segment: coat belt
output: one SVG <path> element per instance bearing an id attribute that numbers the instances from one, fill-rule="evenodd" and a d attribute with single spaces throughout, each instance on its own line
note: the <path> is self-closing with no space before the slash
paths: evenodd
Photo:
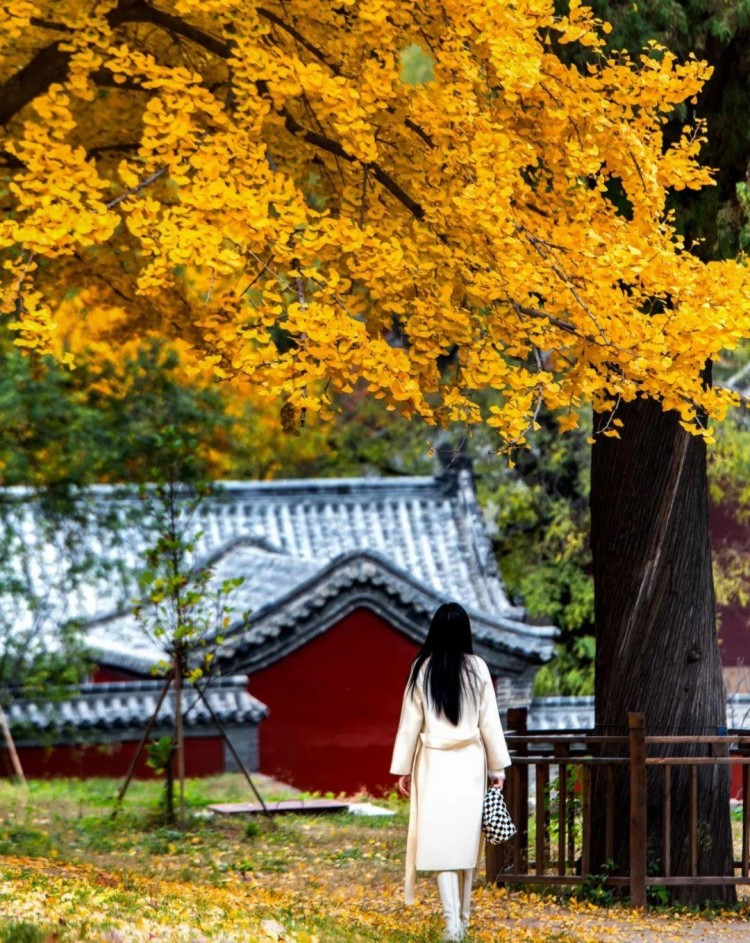
<path id="1" fill-rule="evenodd" d="M 446 750 L 453 750 L 460 749 L 475 744 L 481 744 L 482 742 L 478 731 L 470 737 L 459 740 L 455 739 L 430 736 L 424 732 L 420 733 L 420 738 L 424 747 L 429 749 Z"/>

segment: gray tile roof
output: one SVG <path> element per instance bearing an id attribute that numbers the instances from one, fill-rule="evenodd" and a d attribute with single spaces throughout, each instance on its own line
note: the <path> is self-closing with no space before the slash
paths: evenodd
<path id="1" fill-rule="evenodd" d="M 17 699 L 6 710 L 9 724 L 20 745 L 47 737 L 54 742 L 97 740 L 104 731 L 110 739 L 128 739 L 135 733 L 136 739 L 140 737 L 156 706 L 164 682 L 159 680 L 84 684 L 71 690 L 70 697 L 60 701 Z M 242 675 L 213 680 L 205 694 L 221 723 L 227 725 L 258 724 L 268 713 L 267 707 L 247 692 L 247 677 Z M 215 724 L 207 707 L 195 691 L 186 687 L 183 700 L 183 719 L 186 733 L 214 731 Z M 161 707 L 155 727 L 155 735 L 173 730 L 175 713 L 174 691 L 170 690 Z"/>
<path id="2" fill-rule="evenodd" d="M 202 516 L 204 548 L 215 551 L 241 536 L 263 539 L 267 548 L 301 561 L 322 565 L 347 552 L 368 550 L 379 554 L 423 584 L 480 612 L 503 611 L 521 616 L 521 610 L 510 605 L 498 572 L 469 474 L 463 471 L 459 476 L 406 478 L 314 479 L 260 483 L 226 483 L 221 487 L 230 500 L 210 503 Z"/>
<path id="3" fill-rule="evenodd" d="M 528 728 L 530 732 L 561 730 L 593 730 L 595 725 L 595 700 L 593 696 L 571 697 L 537 697 L 532 700 L 528 712 Z M 727 726 L 731 729 L 750 729 L 750 694 L 735 694 L 727 696 Z"/>
<path id="4" fill-rule="evenodd" d="M 432 477 L 325 479 L 220 483 L 195 517 L 196 565 L 213 562 L 215 585 L 227 578 L 240 575 L 245 581 L 232 600 L 236 613 L 250 611 L 250 622 L 234 625 L 233 651 L 248 650 L 291 629 L 315 634 L 328 626 L 323 609 L 345 615 L 342 600 L 345 595 L 349 612 L 364 601 L 398 623 L 400 608 L 411 612 L 402 628 L 422 639 L 430 614 L 441 601 L 458 600 L 470 611 L 476 630 L 490 650 L 502 650 L 532 663 L 550 659 L 555 629 L 525 624 L 523 609 L 510 603 L 497 568 L 469 470 Z M 123 601 L 134 598 L 134 586 L 125 592 L 110 580 L 84 586 L 74 600 L 65 604 L 90 623 L 89 639 L 104 663 L 144 673 L 164 656 L 145 637 Z M 127 527 L 118 547 L 102 551 L 120 558 L 125 569 L 138 570 L 145 537 L 135 527 Z M 95 501 L 127 507 L 137 500 L 107 486 L 91 489 Z M 241 669 L 261 663 L 250 657 Z"/>
<path id="5" fill-rule="evenodd" d="M 594 716 L 595 707 L 593 696 L 561 697 L 537 697 L 532 699 L 529 709 L 527 722 L 529 731 L 566 730 L 586 730 L 593 729 L 595 721 Z"/>
<path id="6" fill-rule="evenodd" d="M 723 386 L 737 393 L 746 398 L 750 396 L 750 361 L 744 364 L 730 376 L 725 379 Z"/>

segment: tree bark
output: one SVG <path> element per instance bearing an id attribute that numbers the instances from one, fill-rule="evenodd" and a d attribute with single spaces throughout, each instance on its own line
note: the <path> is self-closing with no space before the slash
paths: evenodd
<path id="1" fill-rule="evenodd" d="M 175 734 L 179 789 L 179 815 L 178 822 L 180 830 L 185 828 L 185 751 L 183 721 L 183 680 L 180 659 L 179 655 L 174 658 L 173 671 L 175 694 Z"/>
<path id="2" fill-rule="evenodd" d="M 0 727 L 13 770 L 23 788 L 28 788 L 28 786 L 20 761 L 10 729 L 8 725 L 6 715 L 1 705 L 0 708 Z"/>
<path id="3" fill-rule="evenodd" d="M 639 399 L 617 409 L 624 424 L 620 439 L 598 436 L 592 451 L 591 526 L 597 651 L 595 692 L 597 732 L 626 733 L 628 711 L 644 712 L 647 735 L 715 734 L 717 727 L 726 723 L 726 701 L 717 638 L 709 537 L 705 442 L 681 429 L 676 413 L 664 413 L 654 401 Z M 733 874 L 729 767 L 699 767 L 698 820 L 698 873 L 705 875 Z M 671 870 L 674 875 L 690 874 L 688 769 L 675 766 L 672 779 Z M 649 863 L 656 873 L 663 874 L 662 808 L 663 791 L 661 770 L 651 768 L 648 781 Z M 618 872 L 627 870 L 629 826 L 624 774 L 618 783 L 614 854 Z M 674 898 L 688 904 L 708 899 L 729 902 L 737 899 L 734 887 L 675 888 Z M 594 795 L 593 863 L 603 864 L 603 776 L 597 779 Z M 687 748 L 682 752 L 706 754 L 706 748 Z"/>
<path id="4" fill-rule="evenodd" d="M 112 817 L 116 816 L 129 787 L 149 738 L 152 730 L 157 720 L 160 709 L 172 684 L 172 676 L 170 672 L 167 677 L 154 709 L 135 752 L 124 781 L 118 793 L 112 813 Z"/>
<path id="5" fill-rule="evenodd" d="M 168 757 L 165 769 L 164 799 L 165 803 L 165 824 L 174 826 L 176 817 L 174 803 L 174 765 L 175 747 L 173 746 Z"/>

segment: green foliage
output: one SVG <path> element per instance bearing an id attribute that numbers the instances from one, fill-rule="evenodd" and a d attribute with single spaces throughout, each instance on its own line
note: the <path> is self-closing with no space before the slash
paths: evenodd
<path id="1" fill-rule="evenodd" d="M 671 894 L 669 888 L 665 885 L 656 885 L 652 884 L 647 887 L 647 905 L 663 908 L 669 905 L 671 901 Z M 663 865 L 660 859 L 650 850 L 647 865 L 647 874 L 650 876 L 657 876 L 663 873 Z"/>
<path id="2" fill-rule="evenodd" d="M 668 887 L 664 885 L 650 885 L 647 889 L 647 902 L 650 906 L 665 907 L 669 905 L 671 901 L 671 895 Z"/>
<path id="3" fill-rule="evenodd" d="M 419 45 L 412 43 L 402 51 L 400 58 L 401 64 L 401 78 L 407 84 L 419 85 L 428 83 L 435 80 L 434 67 L 434 58 Z"/>
<path id="4" fill-rule="evenodd" d="M 573 640 L 568 647 L 559 643 L 555 646 L 556 654 L 552 661 L 540 668 L 534 680 L 533 696 L 593 696 L 595 675 L 594 669 L 595 641 L 593 636 L 587 635 Z"/>
<path id="5" fill-rule="evenodd" d="M 5 334 L 0 336 L 0 415 L 3 419 L 3 435 L 0 439 L 0 486 L 24 486 L 26 490 L 0 493 L 0 702 L 7 704 L 16 696 L 41 696 L 52 701 L 87 675 L 91 666 L 80 623 L 73 618 L 60 618 L 62 600 L 68 599 L 83 582 L 112 576 L 111 555 L 91 549 L 115 545 L 121 522 L 110 504 L 98 503 L 85 487 L 99 480 L 159 480 L 167 474 L 191 480 L 206 472 L 207 452 L 218 429 L 227 427 L 225 407 L 217 393 L 191 389 L 178 382 L 176 358 L 154 342 L 145 343 L 137 356 L 116 366 L 83 363 L 76 371 L 67 370 L 50 358 L 22 355 Z M 32 538 L 24 522 L 29 515 L 36 521 Z"/>
<path id="6" fill-rule="evenodd" d="M 0 345 L 0 413 L 3 433 L 0 437 L 0 485 L 44 485 L 47 489 L 87 483 L 93 480 L 91 456 L 98 453 L 100 442 L 95 410 L 90 407 L 81 393 L 79 379 L 51 359 L 40 360 L 21 354 L 18 348 Z"/>
<path id="7" fill-rule="evenodd" d="M 217 648 L 224 642 L 224 634 L 233 622 L 247 615 L 235 612 L 232 596 L 244 582 L 243 578 L 227 579 L 215 586 L 213 565 L 197 557 L 197 546 L 202 534 L 196 524 L 203 502 L 215 493 L 210 483 L 199 477 L 204 470 L 195 458 L 196 445 L 172 413 L 163 419 L 155 445 L 160 462 L 150 465 L 154 481 L 139 488 L 137 515 L 146 546 L 143 556 L 143 568 L 138 575 L 139 598 L 133 600 L 133 612 L 144 633 L 164 654 L 163 663 L 152 667 L 155 673 L 171 677 L 172 683 L 180 688 L 203 681 L 211 674 Z M 168 823 L 174 819 L 172 755 L 183 750 L 183 734 L 178 722 L 175 738 L 165 737 L 151 745 L 149 764 L 166 774 L 164 798 L 165 813 Z M 180 827 L 184 826 L 184 778 L 181 774 Z"/>
<path id="8" fill-rule="evenodd" d="M 747 416 L 742 412 L 734 410 L 716 431 L 716 443 L 710 454 L 709 471 L 710 496 L 713 503 L 730 507 L 738 522 L 744 525 L 750 524 L 750 427 Z"/>
<path id="9" fill-rule="evenodd" d="M 633 50 L 641 49 L 649 39 L 655 39 L 665 44 L 678 55 L 685 56 L 692 51 L 701 54 L 711 38 L 725 45 L 750 25 L 750 2 L 746 0 L 643 0 L 625 3 L 620 0 L 593 0 L 589 5 L 601 16 L 609 20 L 614 28 L 610 40 L 611 48 L 627 48 Z"/>
<path id="10" fill-rule="evenodd" d="M 687 191 L 674 196 L 671 202 L 687 241 L 704 259 L 734 257 L 747 241 L 741 217 L 741 196 L 735 187 L 743 182 L 750 157 L 750 134 L 747 123 L 736 117 L 747 113 L 750 97 L 743 57 L 750 23 L 750 2 L 744 0 L 640 0 L 636 3 L 619 0 L 591 0 L 590 7 L 613 26 L 608 45 L 611 50 L 628 50 L 633 57 L 640 56 L 649 41 L 655 40 L 683 59 L 692 54 L 709 61 L 717 70 L 695 106 L 682 107 L 673 114 L 666 130 L 667 139 L 673 138 L 684 124 L 704 117 L 708 124 L 708 140 L 701 157 L 707 165 L 717 169 L 716 186 L 697 193 Z"/>
<path id="11" fill-rule="evenodd" d="M 79 622 L 72 618 L 59 619 L 59 601 L 74 591 L 88 574 L 102 571 L 102 560 L 87 549 L 81 533 L 94 530 L 101 535 L 103 519 L 93 504 L 79 489 L 93 480 L 91 454 L 96 454 L 99 432 L 94 411 L 87 404 L 70 372 L 55 362 L 21 354 L 7 339 L 0 341 L 0 414 L 3 424 L 0 440 L 0 486 L 24 485 L 27 489 L 0 493 L 0 703 L 6 706 L 17 696 L 43 696 L 53 703 L 67 685 L 80 681 L 91 667 Z M 35 522 L 32 534 L 26 525 L 30 516 Z"/>
<path id="12" fill-rule="evenodd" d="M 63 367 L 51 358 L 25 355 L 0 331 L 0 413 L 3 423 L 3 435 L 0 439 L 0 486 L 35 485 L 55 494 L 97 482 L 144 482 L 162 479 L 167 471 L 187 481 L 206 476 L 209 465 L 208 451 L 217 441 L 226 437 L 233 424 L 220 391 L 187 385 L 179 375 L 177 355 L 155 339 L 146 340 L 136 354 L 119 363 L 93 364 L 83 360 L 74 371 Z"/>
<path id="13" fill-rule="evenodd" d="M 272 463 L 259 461 L 257 442 L 265 434 L 259 423 L 260 418 L 251 408 L 242 418 L 242 423 L 250 432 L 243 441 L 233 443 L 231 458 L 232 474 L 238 478 L 262 479 L 270 476 L 284 478 L 357 476 L 370 474 L 389 475 L 431 474 L 435 466 L 431 453 L 435 431 L 418 418 L 409 419 L 385 409 L 380 402 L 358 391 L 337 403 L 338 410 L 333 419 L 323 425 L 309 424 L 298 438 L 283 437 L 276 444 Z"/>
<path id="14" fill-rule="evenodd" d="M 202 533 L 195 525 L 202 503 L 215 492 L 207 482 L 186 483 L 182 480 L 172 479 L 141 487 L 139 494 L 142 531 L 148 542 L 143 558 L 144 567 L 138 576 L 140 595 L 134 602 L 134 613 L 144 632 L 165 655 L 165 662 L 157 667 L 160 671 L 177 670 L 183 682 L 195 683 L 209 675 L 214 661 L 216 648 L 223 643 L 225 631 L 248 614 L 235 611 L 234 595 L 244 582 L 243 578 L 226 579 L 217 585 L 214 580 L 214 566 L 197 558 L 197 546 Z"/>
<path id="15" fill-rule="evenodd" d="M 170 825 L 174 823 L 175 816 L 174 789 L 174 771 L 173 767 L 176 745 L 172 736 L 166 735 L 146 745 L 147 765 L 155 771 L 157 775 L 164 776 L 164 786 L 159 805 L 160 812 L 166 824 Z"/>
<path id="16" fill-rule="evenodd" d="M 721 605 L 737 604 L 743 607 L 750 607 L 750 560 L 745 547 L 731 536 L 736 524 L 742 528 L 750 528 L 750 417 L 746 405 L 730 410 L 726 419 L 715 428 L 716 441 L 709 454 L 708 474 L 710 499 L 720 517 L 729 523 L 728 539 L 713 541 L 714 584 L 717 602 Z M 730 356 L 724 355 L 714 366 L 714 382 L 725 384 L 729 382 L 739 383 L 739 387 L 750 388 L 750 346 L 746 345 Z M 721 537 L 723 528 L 719 528 L 717 539 Z"/>
<path id="17" fill-rule="evenodd" d="M 618 899 L 615 891 L 611 886 L 607 886 L 607 882 L 617 869 L 616 862 L 608 861 L 603 864 L 600 873 L 588 875 L 581 884 L 576 886 L 571 896 L 575 899 L 591 902 L 597 906 L 610 907 L 615 905 Z"/>
<path id="18" fill-rule="evenodd" d="M 186 385 L 178 374 L 178 355 L 152 339 L 142 346 L 135 357 L 118 366 L 107 365 L 98 379 L 97 388 L 108 391 L 101 394 L 92 391 L 93 404 L 96 408 L 105 446 L 97 471 L 99 480 L 122 482 L 202 481 L 210 474 L 209 451 L 216 442 L 225 438 L 232 426 L 227 405 L 219 390 Z M 122 389 L 121 395 L 112 395 L 109 389 Z"/>
<path id="19" fill-rule="evenodd" d="M 740 251 L 746 253 L 750 245 L 750 188 L 745 181 L 739 181 L 736 185 L 736 193 L 740 216 L 740 224 L 736 227 L 738 231 L 738 241 Z"/>
<path id="20" fill-rule="evenodd" d="M 7 707 L 16 696 L 44 696 L 51 707 L 66 686 L 78 682 L 90 669 L 90 661 L 79 621 L 61 612 L 60 601 L 76 590 L 88 573 L 101 572 L 102 566 L 97 557 L 83 546 L 80 537 L 83 531 L 97 529 L 97 511 L 84 496 L 67 486 L 59 485 L 46 491 L 39 489 L 0 494 L 0 704 Z M 33 528 L 27 527 L 30 517 L 34 520 Z"/>
<path id="21" fill-rule="evenodd" d="M 147 752 L 147 765 L 160 775 L 165 772 L 171 761 L 174 751 L 174 742 L 171 736 L 167 735 L 149 743 L 146 748 Z"/>
<path id="22" fill-rule="evenodd" d="M 509 592 L 516 602 L 522 602 L 531 618 L 556 625 L 562 630 L 555 659 L 539 671 L 534 688 L 535 695 L 581 695 L 593 693 L 594 648 L 593 635 L 593 583 L 590 573 L 589 510 L 588 431 L 584 428 L 561 436 L 552 417 L 540 416 L 540 428 L 533 436 L 530 449 L 516 456 L 514 470 L 487 460 L 476 465 L 480 474 L 479 493 L 496 528 L 495 546 L 501 571 Z"/>

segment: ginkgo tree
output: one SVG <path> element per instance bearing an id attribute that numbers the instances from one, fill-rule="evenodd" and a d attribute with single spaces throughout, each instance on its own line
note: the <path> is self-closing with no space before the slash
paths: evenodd
<path id="1" fill-rule="evenodd" d="M 601 51 L 606 28 L 580 3 L 557 17 L 550 2 L 442 4 L 430 12 L 411 2 L 298 2 L 266 8 L 252 2 L 182 0 L 157 6 L 142 0 L 3 3 L 5 34 L 2 105 L 9 184 L 0 241 L 5 257 L 4 309 L 15 316 L 20 342 L 32 348 L 53 346 L 60 288 L 72 281 L 90 286 L 80 304 L 111 304 L 119 332 L 143 330 L 143 305 L 129 305 L 95 270 L 120 263 L 130 286 L 158 319 L 162 295 L 179 292 L 186 305 L 163 328 L 185 337 L 221 378 L 244 372 L 296 410 L 326 410 L 332 389 L 346 389 L 360 376 L 372 391 L 434 421 L 486 419 L 507 443 L 521 443 L 540 404 L 568 411 L 571 425 L 581 404 L 607 410 L 642 393 L 679 412 L 686 426 L 708 435 L 703 416 L 722 418 L 729 397 L 701 382 L 704 360 L 747 334 L 745 269 L 734 264 L 701 265 L 683 246 L 667 206 L 668 190 L 707 185 L 711 174 L 697 163 L 703 126 L 692 120 L 668 147 L 661 131 L 669 113 L 699 92 L 708 69 L 655 48 L 638 60 L 601 54 L 585 73 L 560 62 L 557 44 L 576 43 Z M 402 80 L 400 56 L 413 43 L 421 43 L 434 62 L 435 81 L 411 86 Z M 503 395 L 483 418 L 475 393 L 489 386 Z M 438 360 L 455 351 L 453 370 L 440 371 Z M 624 193 L 626 213 L 612 196 L 615 189 Z M 605 433 L 617 435 L 617 415 Z"/>
<path id="2" fill-rule="evenodd" d="M 637 634 L 645 618 L 660 638 L 659 671 L 676 622 L 662 619 L 661 600 L 692 591 L 700 574 L 700 619 L 689 605 L 702 673 L 693 675 L 686 641 L 674 661 L 680 711 L 649 702 L 658 716 L 721 723 L 723 709 L 704 523 L 690 519 L 705 486 L 705 444 L 733 398 L 707 381 L 706 362 L 750 332 L 750 277 L 741 262 L 704 262 L 685 245 L 668 200 L 671 192 L 710 185 L 712 175 L 698 160 L 705 130 L 693 107 L 711 69 L 693 57 L 682 61 L 653 43 L 636 57 L 606 48 L 608 26 L 576 0 L 562 14 L 552 0 L 448 0 L 429 4 L 402 0 L 4 0 L 0 62 L 0 114 L 3 136 L 2 307 L 23 348 L 55 353 L 73 367 L 76 353 L 60 341 L 62 322 L 90 323 L 111 343 L 154 330 L 181 343 L 199 372 L 211 367 L 218 381 L 241 379 L 280 403 L 285 426 L 298 428 L 312 411 L 329 417 L 335 395 L 360 384 L 391 407 L 435 424 L 484 422 L 496 431 L 500 448 L 522 447 L 542 408 L 558 412 L 562 430 L 576 426 L 581 409 L 592 405 L 598 415 L 592 500 L 599 645 L 611 654 L 597 675 L 598 701 L 622 714 L 623 701 L 609 696 L 617 672 L 632 679 L 630 708 L 643 707 L 637 674 L 651 637 Z M 728 814 L 700 807 L 717 838 L 700 860 L 710 873 L 727 866 Z M 654 444 L 660 472 L 641 481 L 643 520 L 626 529 L 637 494 L 618 500 L 635 455 L 649 473 Z M 630 547 L 628 592 L 612 603 L 608 580 L 618 573 L 618 538 Z M 407 82 L 403 63 L 416 51 L 427 63 L 420 82 Z M 678 135 L 664 133 L 677 108 L 686 117 Z M 726 776 L 711 782 L 715 797 L 727 792 Z M 672 566 L 676 553 L 692 566 Z"/>

